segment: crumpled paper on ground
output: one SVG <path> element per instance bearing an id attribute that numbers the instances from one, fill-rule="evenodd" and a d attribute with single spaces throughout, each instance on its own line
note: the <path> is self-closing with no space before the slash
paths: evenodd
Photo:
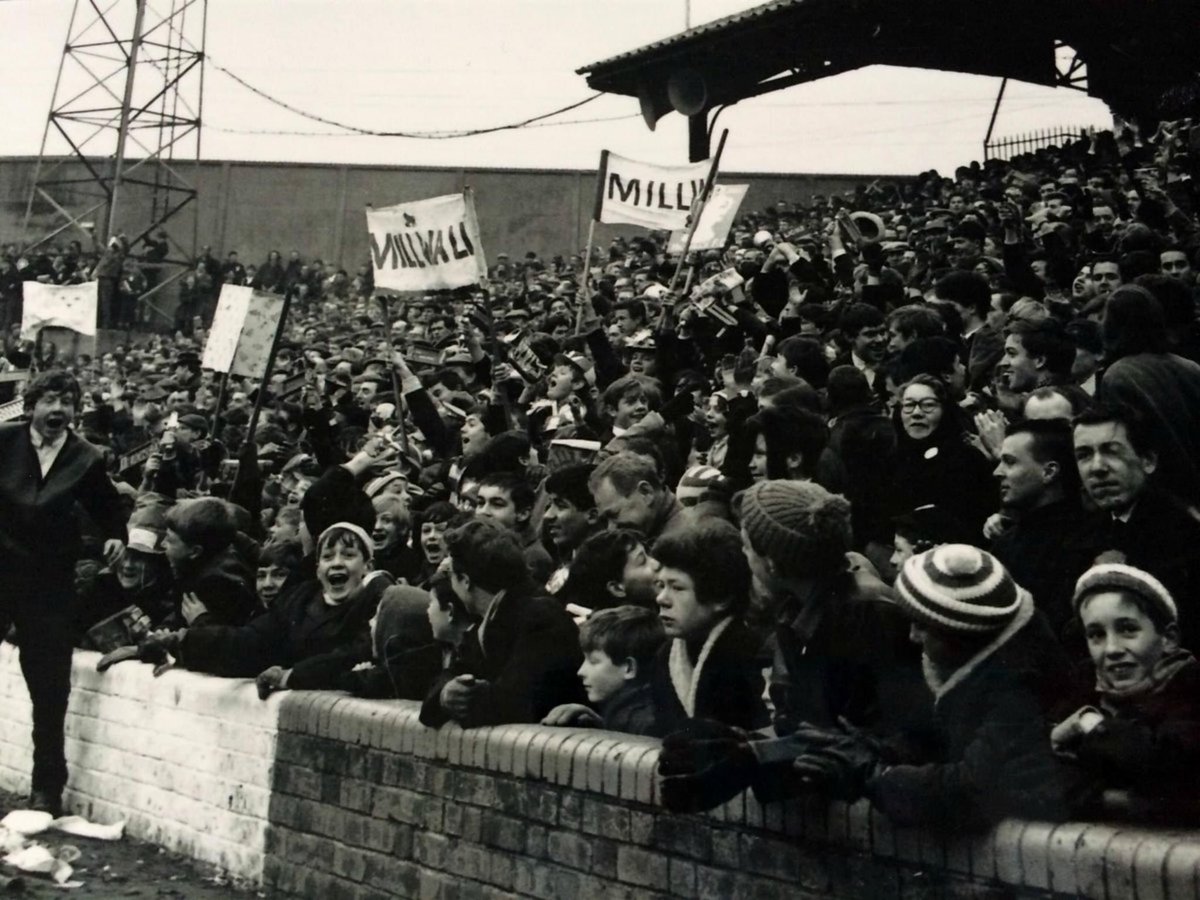
<path id="1" fill-rule="evenodd" d="M 66 858 L 78 859 L 79 851 L 75 848 L 67 845 L 60 849 L 60 855 L 56 855 L 46 848 L 38 844 L 31 844 L 23 849 L 12 852 L 4 857 L 4 863 L 31 874 L 47 875 L 57 884 L 63 887 L 73 888 L 83 886 L 83 882 L 70 880 L 74 870 Z"/>
<path id="2" fill-rule="evenodd" d="M 50 877 L 60 888 L 82 888 L 83 882 L 70 880 L 74 870 L 71 864 L 80 858 L 81 853 L 78 848 L 68 844 L 61 845 L 56 854 L 40 844 L 27 841 L 29 836 L 55 830 L 68 834 L 102 840 L 120 840 L 126 823 L 122 820 L 108 825 L 90 822 L 81 816 L 66 816 L 55 819 L 47 812 L 31 810 L 14 810 L 0 820 L 0 852 L 4 853 L 3 862 L 23 872 Z"/>

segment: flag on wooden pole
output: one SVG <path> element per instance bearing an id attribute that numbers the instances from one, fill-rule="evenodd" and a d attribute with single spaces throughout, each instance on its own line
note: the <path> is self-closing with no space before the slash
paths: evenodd
<path id="1" fill-rule="evenodd" d="M 487 276 L 487 266 L 474 207 L 472 192 L 468 189 L 462 193 L 406 203 L 379 209 L 369 208 L 366 213 L 376 286 L 398 291 L 422 291 L 459 288 L 480 283 Z"/>
<path id="2" fill-rule="evenodd" d="M 682 166 L 660 166 L 634 160 L 606 151 L 602 151 L 593 220 L 608 224 L 633 224 L 651 229 L 674 230 L 686 228 L 693 203 L 703 190 L 710 171 L 710 163 L 706 160 Z"/>
<path id="3" fill-rule="evenodd" d="M 211 329 L 208 335 L 201 363 L 204 368 L 233 375 L 261 379 L 265 377 L 271 348 L 281 324 L 285 308 L 284 297 L 244 286 L 225 284 L 222 288 Z"/>
<path id="4" fill-rule="evenodd" d="M 694 251 L 723 249 L 741 204 L 749 188 L 749 184 L 733 185 L 715 185 L 708 200 L 704 205 L 689 248 Z M 684 252 L 687 234 L 686 228 L 671 232 L 666 251 L 671 254 L 680 254 Z"/>

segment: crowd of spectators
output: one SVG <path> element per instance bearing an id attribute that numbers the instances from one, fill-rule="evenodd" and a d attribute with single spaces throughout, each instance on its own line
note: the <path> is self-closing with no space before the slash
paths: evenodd
<path id="1" fill-rule="evenodd" d="M 128 522 L 123 554 L 115 561 L 95 528 L 76 567 L 75 641 L 104 653 L 104 668 L 127 658 L 256 680 L 260 694 L 313 688 L 419 701 L 426 725 L 534 722 L 659 736 L 662 802 L 678 812 L 709 808 L 749 788 L 766 801 L 808 792 L 870 801 L 899 823 L 981 828 L 1005 815 L 1197 821 L 1193 774 L 1200 759 L 1200 669 L 1189 651 L 1200 639 L 1200 393 L 1196 273 L 1200 235 L 1187 122 L 1146 137 L 1104 134 L 1021 157 L 774 207 L 740 218 L 724 250 L 694 254 L 684 288 L 660 235 L 613 240 L 585 274 L 582 256 L 498 258 L 483 288 L 378 302 L 367 266 L 356 275 L 273 253 L 258 269 L 208 253 L 183 281 L 177 334 L 145 338 L 38 376 L 24 397 L 32 413 L 48 388 L 72 403 L 76 432 L 104 452 Z M 254 284 L 294 298 L 273 376 L 263 384 L 201 370 L 200 353 L 220 282 Z M 88 268 L 77 246 L 51 259 L 0 259 L 0 278 L 79 278 Z M 115 274 L 139 269 L 120 240 L 95 264 Z M 27 368 L 40 348 L 12 344 L 7 365 Z M 121 280 L 113 321 L 138 314 Z"/>

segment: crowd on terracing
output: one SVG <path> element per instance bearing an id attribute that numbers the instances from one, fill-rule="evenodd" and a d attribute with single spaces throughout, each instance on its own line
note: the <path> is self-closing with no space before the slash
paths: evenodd
<path id="1" fill-rule="evenodd" d="M 660 798 L 677 812 L 710 808 L 750 788 L 764 801 L 810 793 L 870 801 L 899 823 L 979 828 L 1008 815 L 1196 822 L 1194 775 L 1200 755 L 1200 609 L 1200 382 L 1196 271 L 1200 234 L 1188 123 L 1170 123 L 1149 138 L 1106 133 L 1009 161 L 990 162 L 743 215 L 723 250 L 698 253 L 679 268 L 659 235 L 616 240 L 591 256 L 497 258 L 485 286 L 430 296 L 377 297 L 368 264 L 355 273 L 274 252 L 257 268 L 207 252 L 180 283 L 175 336 L 134 337 L 114 351 L 53 367 L 46 345 L 10 344 L 9 368 L 41 367 L 23 396 L 28 423 L 0 427 L 5 466 L 28 434 L 46 485 L 62 472 L 68 429 L 99 450 L 79 463 L 80 502 L 81 544 L 56 544 L 42 504 L 14 475 L 0 476 L 0 558 L 17 569 L 45 560 L 75 574 L 64 640 L 104 653 L 102 668 L 126 659 L 256 680 L 259 692 L 326 690 L 421 701 L 425 724 L 541 723 L 661 736 Z M 14 322 L 21 280 L 100 279 L 102 322 L 132 326 L 162 237 L 132 247 L 118 237 L 94 260 L 79 248 L 0 258 L 0 304 Z M 200 354 L 221 283 L 252 284 L 293 300 L 273 373 L 263 385 L 202 370 Z M 65 785 L 61 717 L 53 709 L 35 723 L 35 793 L 53 807 Z M 30 657 L 55 640 L 17 620 L 16 641 Z M 66 695 L 41 685 L 45 709 Z M 48 569 L 23 576 L 33 593 Z"/>

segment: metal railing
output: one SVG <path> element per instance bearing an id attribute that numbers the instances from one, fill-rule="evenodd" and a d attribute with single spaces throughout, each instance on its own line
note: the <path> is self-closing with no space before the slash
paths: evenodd
<path id="1" fill-rule="evenodd" d="M 1095 134 L 1095 128 L 1066 127 L 1057 127 L 1002 137 L 994 140 L 984 140 L 984 159 L 1010 160 L 1018 156 L 1052 146 L 1059 146 Z"/>

